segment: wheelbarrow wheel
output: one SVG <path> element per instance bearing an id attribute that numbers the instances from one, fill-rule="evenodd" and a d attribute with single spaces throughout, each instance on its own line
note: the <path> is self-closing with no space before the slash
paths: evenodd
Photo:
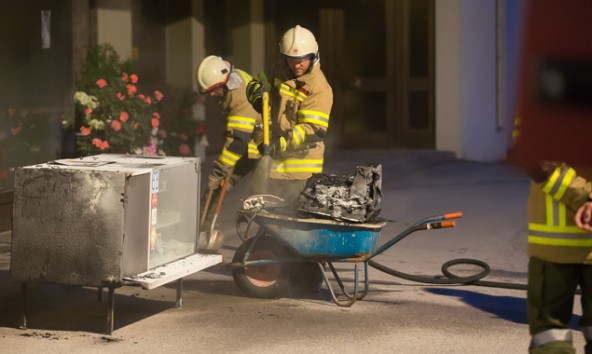
<path id="1" fill-rule="evenodd" d="M 233 269 L 233 275 L 234 281 L 241 290 L 251 297 L 258 298 L 275 298 L 280 297 L 286 292 L 287 288 L 286 280 L 288 272 L 287 264 L 279 263 L 275 263 L 256 266 L 250 266 Z M 285 256 L 286 252 L 284 246 L 277 242 L 267 237 L 262 237 L 257 242 L 246 261 L 265 260 L 280 260 Z M 254 239 L 250 239 L 242 243 L 236 251 L 233 258 L 233 263 L 242 263 L 246 252 L 249 248 Z"/>

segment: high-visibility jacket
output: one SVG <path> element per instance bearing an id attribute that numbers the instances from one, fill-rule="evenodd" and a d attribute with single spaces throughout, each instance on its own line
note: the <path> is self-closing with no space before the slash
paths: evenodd
<path id="1" fill-rule="evenodd" d="M 270 178 L 277 179 L 306 180 L 314 173 L 323 173 L 324 141 L 329 125 L 329 119 L 333 101 L 333 91 L 320 67 L 320 62 L 316 62 L 309 72 L 296 79 L 283 59 L 274 65 L 266 69 L 259 74 L 259 79 L 263 82 L 270 94 L 270 116 L 272 137 L 291 137 L 291 142 L 287 149 L 286 154 L 274 158 Z"/>
<path id="2" fill-rule="evenodd" d="M 539 183 L 531 182 L 528 204 L 528 218 L 529 222 L 528 229 L 528 254 L 533 257 L 556 263 L 587 263 L 592 264 L 592 232 L 581 229 L 575 224 L 574 217 L 576 210 L 592 196 L 592 171 L 581 170 L 577 172 L 571 167 L 561 163 L 545 181 Z"/>
<path id="3" fill-rule="evenodd" d="M 233 167 L 241 157 L 248 151 L 250 158 L 259 158 L 261 157 L 257 149 L 257 145 L 253 142 L 252 137 L 256 126 L 261 123 L 261 118 L 260 114 L 256 112 L 248 101 L 245 93 L 246 85 L 252 78 L 249 74 L 239 69 L 234 68 L 231 73 L 228 81 L 226 85 L 228 89 L 226 93 L 218 102 L 220 114 L 227 118 L 226 133 L 226 138 L 224 146 L 218 158 L 220 162 L 229 167 Z"/>

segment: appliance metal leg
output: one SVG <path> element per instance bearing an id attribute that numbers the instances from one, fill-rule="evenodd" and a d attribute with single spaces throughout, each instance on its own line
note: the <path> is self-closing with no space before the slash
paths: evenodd
<path id="1" fill-rule="evenodd" d="M 180 309 L 182 306 L 182 294 L 183 282 L 183 278 L 179 278 L 177 281 L 176 296 L 176 308 Z"/>
<path id="2" fill-rule="evenodd" d="M 19 329 L 27 329 L 27 306 L 28 288 L 28 284 L 26 283 L 22 283 L 21 286 L 21 307 L 20 322 Z"/>
<path id="3" fill-rule="evenodd" d="M 108 309 L 107 316 L 107 333 L 112 336 L 114 324 L 114 287 L 110 286 L 109 287 Z"/>

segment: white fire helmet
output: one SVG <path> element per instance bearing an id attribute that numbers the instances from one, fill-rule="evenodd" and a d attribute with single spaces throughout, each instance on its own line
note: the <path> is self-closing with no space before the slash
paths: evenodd
<path id="1" fill-rule="evenodd" d="M 199 66 L 196 72 L 196 79 L 202 93 L 207 93 L 218 86 L 226 83 L 228 79 L 231 69 L 230 63 L 217 56 L 211 55 L 204 59 Z"/>
<path id="2" fill-rule="evenodd" d="M 302 58 L 309 56 L 313 56 L 313 59 L 318 59 L 318 45 L 312 32 L 307 29 L 297 25 L 295 27 L 290 29 L 285 32 L 279 44 L 281 54 L 289 57 Z"/>

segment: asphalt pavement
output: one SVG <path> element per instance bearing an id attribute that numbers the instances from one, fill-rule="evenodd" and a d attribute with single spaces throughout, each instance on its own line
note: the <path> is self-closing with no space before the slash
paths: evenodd
<path id="1" fill-rule="evenodd" d="M 330 353 L 526 353 L 529 340 L 524 291 L 505 288 L 503 284 L 525 284 L 527 276 L 526 233 L 526 203 L 529 180 L 522 171 L 503 162 L 486 163 L 457 160 L 450 153 L 420 150 L 337 150 L 326 153 L 325 173 L 353 175 L 357 164 L 380 163 L 383 169 L 383 195 L 381 216 L 391 220 L 381 231 L 381 243 L 399 234 L 414 222 L 425 217 L 461 211 L 463 215 L 454 228 L 420 231 L 412 234 L 375 259 L 379 263 L 401 272 L 430 279 L 443 279 L 441 268 L 446 261 L 459 258 L 479 259 L 491 266 L 491 273 L 482 280 L 500 283 L 500 287 L 473 285 L 441 285 L 408 280 L 369 268 L 370 290 L 366 297 L 348 308 L 335 306 L 325 286 L 318 294 L 294 296 L 268 300 L 248 298 L 236 286 L 229 270 L 220 265 L 188 276 L 184 281 L 183 308 L 175 309 L 175 284 L 165 285 L 149 291 L 125 286 L 117 289 L 115 299 L 115 329 L 112 335 L 105 335 L 106 305 L 97 301 L 97 289 L 43 284 L 31 286 L 28 298 L 28 330 L 17 329 L 20 300 L 19 285 L 9 281 L 10 251 L 10 234 L 0 234 L 0 353 L 58 353 L 69 352 L 98 353 Z M 242 199 L 248 196 L 247 180 L 229 191 L 220 219 L 219 229 L 226 235 L 222 253 L 227 263 L 241 242 L 236 235 L 235 218 Z M 347 287 L 352 285 L 353 271 L 349 262 L 337 265 Z M 456 274 L 465 275 L 481 271 L 477 266 L 461 265 L 451 268 Z M 574 338 L 578 353 L 583 353 L 583 338 L 576 332 Z M 574 310 L 574 324 L 581 312 L 578 303 Z M 202 171 L 207 175 L 209 160 Z"/>

